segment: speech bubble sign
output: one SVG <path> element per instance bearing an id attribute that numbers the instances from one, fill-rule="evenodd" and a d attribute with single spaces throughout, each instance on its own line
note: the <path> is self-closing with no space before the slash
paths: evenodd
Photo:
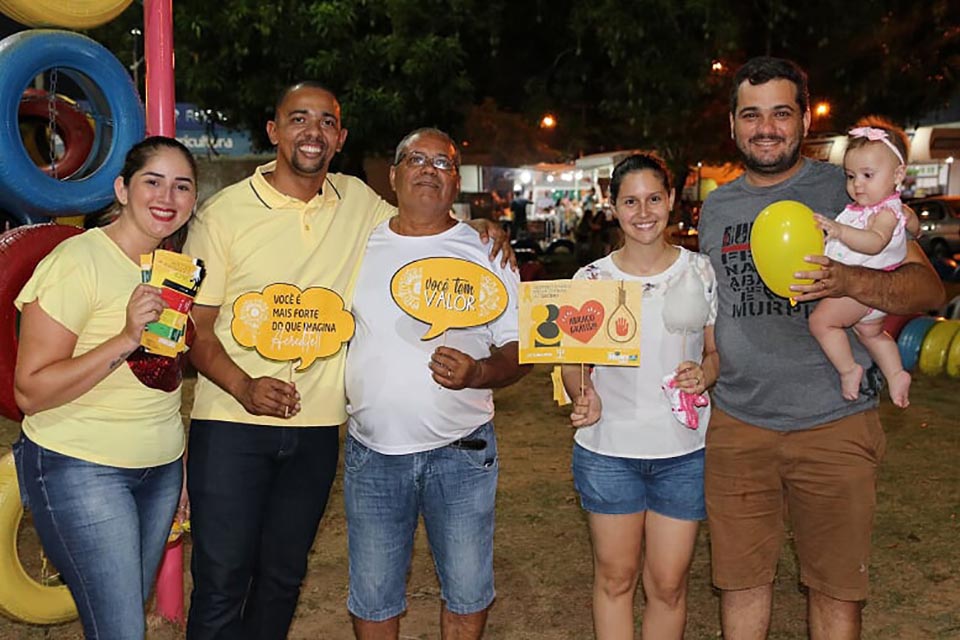
<path id="1" fill-rule="evenodd" d="M 327 357 L 338 352 L 344 342 L 348 342 L 355 332 L 355 321 L 351 313 L 345 310 L 343 299 L 333 290 L 314 286 L 303 291 L 294 285 L 280 283 L 267 286 L 262 292 L 253 292 L 242 295 L 234 302 L 231 332 L 235 340 L 244 347 L 254 348 L 265 358 L 280 361 L 301 360 L 296 371 L 303 371 L 317 359 Z"/>
<path id="2" fill-rule="evenodd" d="M 450 328 L 465 328 L 486 324 L 498 318 L 507 308 L 508 296 L 505 285 L 493 272 L 475 263 L 457 258 L 435 257 L 414 261 L 399 269 L 391 280 L 391 294 L 396 304 L 414 318 L 431 326 L 421 340 L 430 340 Z"/>

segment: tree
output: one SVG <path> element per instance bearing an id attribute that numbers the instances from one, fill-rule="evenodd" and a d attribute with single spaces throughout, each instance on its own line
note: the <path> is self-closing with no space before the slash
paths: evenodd
<path id="1" fill-rule="evenodd" d="M 729 160 L 735 156 L 727 124 L 731 72 L 750 56 L 765 54 L 793 58 L 809 71 L 814 98 L 830 100 L 835 128 L 844 129 L 862 114 L 878 112 L 907 124 L 948 102 L 960 74 L 960 2 L 941 0 L 918 4 L 901 0 L 869 0 L 852 9 L 847 0 L 812 0 L 801 5 L 783 0 L 752 0 L 746 5 L 725 0 L 448 0 L 220 0 L 179 0 L 174 4 L 178 97 L 226 113 L 231 122 L 249 129 L 265 144 L 263 128 L 280 88 L 307 77 L 327 83 L 339 96 L 350 133 L 347 154 L 387 153 L 404 133 L 417 126 L 436 125 L 498 161 L 517 163 L 517 156 L 571 157 L 596 151 L 642 147 L 658 149 L 682 180 L 685 169 L 699 161 Z M 93 33 L 124 59 L 131 54 L 129 30 L 143 18 L 136 3 L 117 20 Z M 556 115 L 560 126 L 548 137 L 537 130 L 536 122 L 548 110 Z"/>

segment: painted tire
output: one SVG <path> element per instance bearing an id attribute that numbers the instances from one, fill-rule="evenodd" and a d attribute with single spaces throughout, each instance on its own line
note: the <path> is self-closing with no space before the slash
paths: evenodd
<path id="1" fill-rule="evenodd" d="M 923 314 L 913 314 L 909 315 L 886 315 L 883 322 L 883 329 L 888 334 L 896 341 L 904 326 L 913 319 L 922 315 Z"/>
<path id="2" fill-rule="evenodd" d="M 9 419 L 19 422 L 23 416 L 15 401 L 13 393 L 13 380 L 17 349 L 17 312 L 14 301 L 40 261 L 45 256 L 57 245 L 67 238 L 84 231 L 75 227 L 56 224 L 44 224 L 14 228 L 0 235 L 0 264 L 4 265 L 0 273 L 0 414 Z"/>
<path id="3" fill-rule="evenodd" d="M 56 164 L 57 179 L 65 179 L 77 172 L 84 164 L 93 147 L 94 139 L 94 131 L 85 114 L 72 102 L 58 95 L 54 100 L 56 114 L 54 125 L 64 144 L 65 150 L 63 156 Z M 49 120 L 49 93 L 35 89 L 26 89 L 19 104 L 18 117 L 39 119 L 46 124 Z M 39 169 L 49 176 L 53 176 L 54 166 L 40 164 Z M 36 158 L 31 158 L 36 164 Z"/>
<path id="4" fill-rule="evenodd" d="M 17 535 L 23 512 L 14 463 L 13 455 L 8 453 L 0 459 L 0 611 L 13 619 L 36 624 L 53 624 L 75 619 L 78 615 L 74 601 L 66 586 L 46 586 L 32 579 L 25 571 L 20 561 L 17 548 Z"/>
<path id="5" fill-rule="evenodd" d="M 899 335 L 897 343 L 904 370 L 910 371 L 914 369 L 917 364 L 919 354 L 925 335 L 936 322 L 936 318 L 926 316 L 915 318 L 905 325 Z"/>
<path id="6" fill-rule="evenodd" d="M 952 378 L 960 378 L 960 331 L 954 337 L 948 349 L 947 356 L 946 366 L 945 368 L 946 374 Z"/>
<path id="7" fill-rule="evenodd" d="M 15 21 L 31 27 L 52 26 L 74 29 L 88 29 L 107 23 L 124 11 L 132 0 L 71 0 L 67 3 L 63 0 L 0 0 L 0 10 Z"/>
<path id="8" fill-rule="evenodd" d="M 946 366 L 949 347 L 960 328 L 960 320 L 945 320 L 935 323 L 926 334 L 921 347 L 919 357 L 919 369 L 923 374 L 933 376 L 942 374 Z"/>
<path id="9" fill-rule="evenodd" d="M 85 36 L 62 31 L 34 30 L 14 34 L 0 41 L 0 88 L 0 138 L 0 199 L 6 209 L 27 221 L 35 220 L 39 217 L 88 213 L 104 208 L 113 201 L 113 181 L 121 171 L 126 153 L 132 145 L 143 138 L 145 129 L 144 113 L 131 80 L 124 67 L 108 50 Z M 56 180 L 44 174 L 31 160 L 21 140 L 16 122 L 22 93 L 35 76 L 54 67 L 74 81 L 86 95 L 97 124 L 92 152 L 88 156 L 86 165 L 79 170 L 79 177 L 69 180 Z"/>

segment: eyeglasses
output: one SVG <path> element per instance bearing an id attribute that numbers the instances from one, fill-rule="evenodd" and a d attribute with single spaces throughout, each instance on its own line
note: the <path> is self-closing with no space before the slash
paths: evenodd
<path id="1" fill-rule="evenodd" d="M 422 153 L 416 152 L 402 153 L 396 164 L 404 162 L 411 168 L 421 168 L 427 166 L 428 164 L 437 170 L 449 173 L 453 173 L 457 170 L 457 166 L 453 160 L 446 156 L 440 155 L 429 157 Z"/>

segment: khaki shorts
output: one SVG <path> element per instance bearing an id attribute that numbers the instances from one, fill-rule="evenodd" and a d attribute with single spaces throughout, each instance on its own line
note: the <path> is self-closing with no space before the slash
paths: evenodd
<path id="1" fill-rule="evenodd" d="M 802 583 L 830 597 L 847 601 L 859 601 L 867 598 L 869 552 L 876 501 L 877 470 L 885 449 L 885 438 L 876 410 L 865 411 L 812 429 L 784 433 L 754 426 L 714 409 L 706 439 L 705 491 L 710 533 L 714 585 L 723 590 L 742 590 L 772 583 L 784 538 L 784 523 L 788 521 L 794 533 Z"/>

